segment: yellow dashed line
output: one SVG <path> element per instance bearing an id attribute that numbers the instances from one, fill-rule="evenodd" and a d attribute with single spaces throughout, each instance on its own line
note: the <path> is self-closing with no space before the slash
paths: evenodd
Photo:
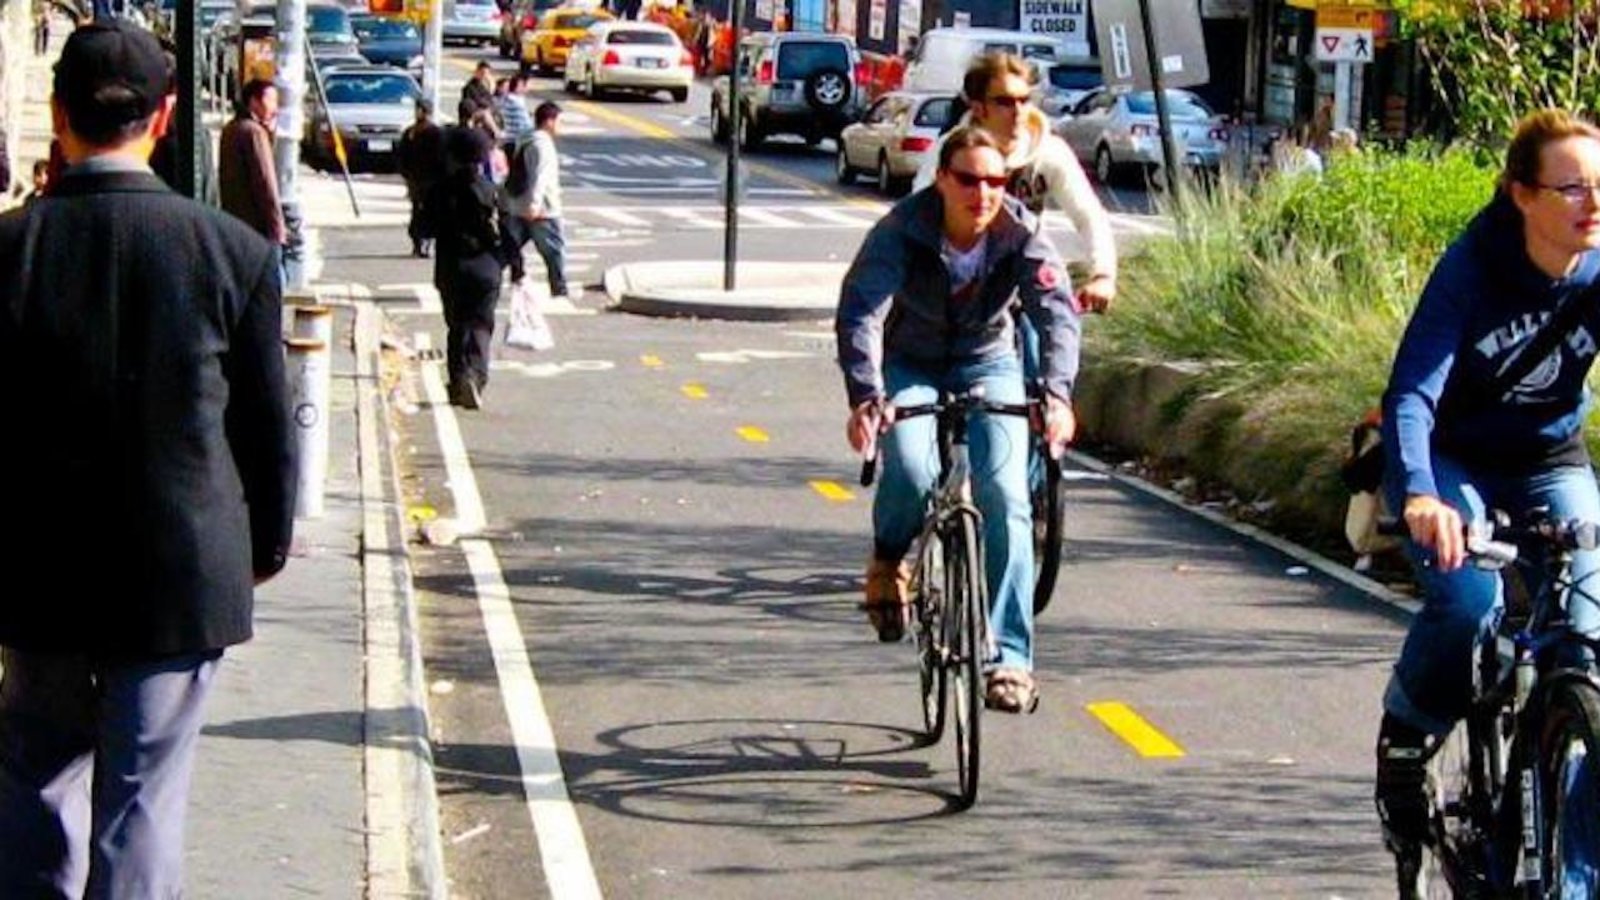
<path id="1" fill-rule="evenodd" d="M 846 502 L 854 499 L 854 493 L 834 482 L 822 480 L 813 480 L 808 483 L 813 490 L 829 501 L 838 502 Z"/>
<path id="2" fill-rule="evenodd" d="M 1110 731 L 1132 747 L 1140 756 L 1148 758 L 1179 758 L 1185 755 L 1184 750 L 1125 704 L 1117 701 L 1090 703 L 1085 709 L 1094 716 Z"/>
<path id="3" fill-rule="evenodd" d="M 770 437 L 766 431 L 754 426 L 740 426 L 735 432 L 746 441 L 754 443 L 766 443 L 770 441 Z"/>
<path id="4" fill-rule="evenodd" d="M 699 400 L 707 398 L 708 394 L 705 387 L 696 383 L 689 383 L 681 386 L 680 390 L 687 398 Z"/>
<path id="5" fill-rule="evenodd" d="M 640 362 L 645 366 L 651 368 L 658 368 L 663 366 L 664 362 L 660 357 L 650 354 L 645 354 L 640 356 Z"/>

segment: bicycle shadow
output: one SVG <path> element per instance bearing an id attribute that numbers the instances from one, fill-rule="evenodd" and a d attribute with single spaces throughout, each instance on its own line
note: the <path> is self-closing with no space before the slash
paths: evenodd
<path id="1" fill-rule="evenodd" d="M 562 750 L 561 763 L 572 802 L 632 818 L 672 824 L 773 829 L 845 828 L 910 822 L 941 817 L 959 811 L 955 796 L 928 782 L 947 778 L 953 790 L 954 772 L 935 772 L 925 761 L 903 756 L 925 746 L 921 732 L 863 722 L 769 718 L 705 718 L 629 724 L 596 734 L 599 751 Z M 521 790 L 520 774 L 502 747 L 448 745 L 441 747 L 438 771 L 441 793 L 503 793 Z"/>

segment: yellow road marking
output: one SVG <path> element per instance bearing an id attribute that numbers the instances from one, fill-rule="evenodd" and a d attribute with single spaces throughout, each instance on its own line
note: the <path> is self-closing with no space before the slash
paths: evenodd
<path id="1" fill-rule="evenodd" d="M 742 426 L 736 429 L 736 433 L 748 442 L 757 443 L 766 443 L 770 441 L 770 436 L 763 430 L 754 426 Z"/>
<path id="2" fill-rule="evenodd" d="M 647 120 L 620 112 L 602 105 L 585 101 L 571 101 L 570 106 L 592 117 L 604 120 L 624 127 L 649 137 L 676 142 L 678 137 L 674 132 Z"/>
<path id="3" fill-rule="evenodd" d="M 823 480 L 813 480 L 808 483 L 816 492 L 826 499 L 835 502 L 846 502 L 854 499 L 854 493 L 834 482 Z"/>
<path id="4" fill-rule="evenodd" d="M 1140 756 L 1148 758 L 1179 758 L 1185 756 L 1184 750 L 1125 704 L 1113 701 L 1087 704 L 1086 710 L 1094 716 L 1110 731 L 1132 747 Z"/>
<path id="5" fill-rule="evenodd" d="M 706 399 L 708 395 L 706 388 L 700 384 L 694 383 L 689 383 L 682 386 L 681 391 L 685 396 L 691 399 Z"/>
<path id="6" fill-rule="evenodd" d="M 651 354 L 645 354 L 640 356 L 640 361 L 644 366 L 652 368 L 657 368 L 664 365 L 663 360 L 658 356 Z"/>

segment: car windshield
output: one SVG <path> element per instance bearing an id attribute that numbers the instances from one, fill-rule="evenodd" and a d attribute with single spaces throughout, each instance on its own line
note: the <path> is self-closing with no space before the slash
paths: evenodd
<path id="1" fill-rule="evenodd" d="M 361 20 L 353 25 L 355 32 L 361 39 L 394 40 L 420 40 L 419 34 L 415 25 L 407 21 L 378 18 Z"/>
<path id="2" fill-rule="evenodd" d="M 614 30 L 609 33 L 606 42 L 611 45 L 633 45 L 670 46 L 675 43 L 674 37 L 670 32 L 639 29 L 637 30 Z"/>
<path id="3" fill-rule="evenodd" d="M 944 128 L 950 121 L 954 107 L 954 98 L 941 98 L 932 100 L 924 104 L 918 112 L 913 124 L 920 127 Z"/>
<path id="4" fill-rule="evenodd" d="M 343 8 L 323 6 L 307 8 L 308 34 L 316 35 L 350 34 L 350 25 L 347 12 Z"/>
<path id="5" fill-rule="evenodd" d="M 1101 70 L 1097 67 L 1057 65 L 1050 69 L 1048 78 L 1051 87 L 1064 90 L 1086 90 L 1098 87 L 1103 83 Z"/>
<path id="6" fill-rule="evenodd" d="M 849 54 L 845 45 L 835 41 L 792 41 L 780 44 L 776 77 L 781 80 L 803 79 L 822 69 L 831 68 L 848 73 L 850 69 Z"/>
<path id="7" fill-rule="evenodd" d="M 555 30 L 579 30 L 586 29 L 604 19 L 593 14 L 581 14 L 555 17 L 550 27 Z"/>
<path id="8" fill-rule="evenodd" d="M 1213 114 L 1197 96 L 1189 93 L 1169 90 L 1165 94 L 1170 117 L 1182 119 L 1210 119 Z M 1129 111 L 1136 115 L 1157 115 L 1154 92 L 1142 92 L 1128 95 L 1126 100 Z"/>
<path id="9" fill-rule="evenodd" d="M 416 99 L 417 89 L 409 78 L 383 74 L 352 74 L 332 75 L 325 80 L 326 101 L 335 104 L 390 104 L 403 103 Z"/>

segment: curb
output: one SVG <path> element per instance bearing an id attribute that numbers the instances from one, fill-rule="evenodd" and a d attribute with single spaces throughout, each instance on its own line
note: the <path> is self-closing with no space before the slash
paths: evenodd
<path id="1" fill-rule="evenodd" d="M 341 303 L 356 310 L 358 449 L 363 517 L 362 559 L 366 704 L 363 742 L 366 804 L 366 897 L 420 897 L 443 900 L 448 896 L 416 609 L 405 532 L 398 471 L 388 425 L 388 403 L 379 381 L 382 311 L 368 300 Z"/>
<path id="2" fill-rule="evenodd" d="M 610 267 L 603 275 L 603 286 L 615 310 L 649 316 L 760 322 L 814 321 L 832 318 L 836 312 L 839 282 L 848 267 L 842 263 L 739 262 L 739 275 L 745 286 L 729 292 L 721 289 L 724 263 L 719 260 L 634 262 Z"/>
<path id="3" fill-rule="evenodd" d="M 1324 556 L 1250 524 L 1237 521 L 1217 511 L 1190 503 L 1181 495 L 1143 480 L 1117 471 L 1113 466 L 1081 452 L 1069 449 L 1066 453 L 1067 459 L 1115 482 L 1189 513 L 1247 539 L 1270 548 L 1362 594 L 1372 600 L 1414 616 L 1422 607 L 1420 601 L 1391 590 L 1378 582 Z"/>

